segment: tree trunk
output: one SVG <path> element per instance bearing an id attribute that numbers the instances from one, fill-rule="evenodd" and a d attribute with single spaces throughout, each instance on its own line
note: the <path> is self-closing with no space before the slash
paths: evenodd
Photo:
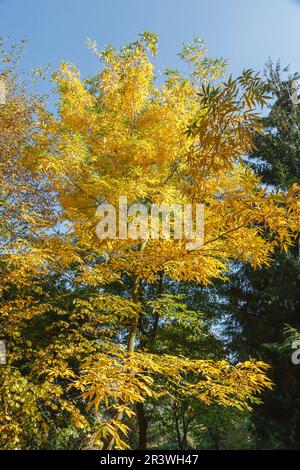
<path id="1" fill-rule="evenodd" d="M 145 413 L 144 404 L 142 403 L 137 403 L 136 407 L 137 415 L 138 426 L 139 438 L 139 442 L 138 449 L 141 450 L 145 450 L 147 447 L 147 422 Z"/>
<path id="2" fill-rule="evenodd" d="M 127 346 L 127 350 L 128 354 L 134 353 L 136 334 L 137 336 L 139 318 L 137 314 L 131 321 L 128 338 Z M 138 278 L 135 275 L 133 278 L 132 295 L 132 299 L 134 303 L 138 303 L 140 295 L 140 283 Z M 107 441 L 104 441 L 103 446 L 103 450 L 109 450 L 113 449 L 115 442 L 115 438 L 112 438 Z M 115 419 L 120 422 L 123 418 L 123 411 L 116 414 Z M 142 242 L 140 251 L 143 251 L 146 245 L 146 242 Z"/>

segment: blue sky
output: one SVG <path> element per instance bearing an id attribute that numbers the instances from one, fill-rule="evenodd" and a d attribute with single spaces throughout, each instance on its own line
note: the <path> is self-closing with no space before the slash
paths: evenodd
<path id="1" fill-rule="evenodd" d="M 134 40 L 137 34 L 147 29 L 158 33 L 160 40 L 160 55 L 157 62 L 162 66 L 179 67 L 179 60 L 177 56 L 183 42 L 190 42 L 194 34 L 206 40 L 210 56 L 224 56 L 229 62 L 229 71 L 237 74 L 244 68 L 251 67 L 261 71 L 268 56 L 277 61 L 279 57 L 284 65 L 290 64 L 292 71 L 300 70 L 300 1 L 292 0 L 122 0 L 0 0 L 0 36 L 9 37 L 11 41 L 18 42 L 26 35 L 29 42 L 23 63 L 26 67 L 41 66 L 50 62 L 54 68 L 64 59 L 76 63 L 84 77 L 92 73 L 97 69 L 97 60 L 86 47 L 85 42 L 86 37 L 96 40 L 100 48 L 108 42 L 118 45 Z"/>

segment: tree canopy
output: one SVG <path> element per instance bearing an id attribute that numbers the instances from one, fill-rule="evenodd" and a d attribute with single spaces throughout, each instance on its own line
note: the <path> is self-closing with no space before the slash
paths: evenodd
<path id="1" fill-rule="evenodd" d="M 106 449 L 129 447 L 136 417 L 139 425 L 140 446 L 146 446 L 144 404 L 150 400 L 157 405 L 167 397 L 173 404 L 190 397 L 199 403 L 248 410 L 259 401 L 258 394 L 272 385 L 266 374 L 267 364 L 254 358 L 237 364 L 222 355 L 207 357 L 163 346 L 163 331 L 176 325 L 178 333 L 191 328 L 206 336 L 203 318 L 196 305 L 188 306 L 192 285 L 207 286 L 216 278 L 223 279 L 229 262 L 244 262 L 256 267 L 268 264 L 276 248 L 286 248 L 294 242 L 300 223 L 299 187 L 295 182 L 290 188 L 272 190 L 263 186 L 260 178 L 246 161 L 254 145 L 253 134 L 263 132 L 263 124 L 256 109 L 267 101 L 267 90 L 257 73 L 246 69 L 240 77 L 224 79 L 224 60 L 207 58 L 203 41 L 184 46 L 181 57 L 193 67 L 190 76 L 181 76 L 178 71 L 167 70 L 163 79 L 158 79 L 152 60 L 157 51 L 157 36 L 146 31 L 133 42 L 118 50 L 109 45 L 100 53 L 95 43 L 89 42 L 100 63 L 98 74 L 84 81 L 74 65 L 64 62 L 52 77 L 58 100 L 58 114 L 51 114 L 41 99 L 22 89 L 14 72 L 4 67 L 3 76 L 8 90 L 6 104 L 0 108 L 1 196 L 1 334 L 8 347 L 8 365 L 0 370 L 2 389 L 0 408 L 1 446 L 5 448 L 40 447 L 50 434 L 73 423 L 98 447 Z M 129 205 L 141 203 L 148 207 L 153 204 L 203 204 L 205 213 L 205 239 L 200 250 L 187 250 L 185 240 L 131 237 L 99 238 L 96 231 L 98 206 L 108 203 L 118 207 L 119 196 L 126 196 Z M 138 227 L 138 213 L 133 213 L 128 225 Z M 177 293 L 186 286 L 183 297 Z"/>

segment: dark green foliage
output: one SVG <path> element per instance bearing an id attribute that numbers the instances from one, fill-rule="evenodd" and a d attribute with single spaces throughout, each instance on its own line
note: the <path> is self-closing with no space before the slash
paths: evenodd
<path id="1" fill-rule="evenodd" d="M 269 113 L 264 119 L 264 123 L 265 135 L 257 135 L 256 140 L 256 149 L 251 156 L 251 159 L 257 172 L 263 179 L 265 183 L 283 188 L 290 187 L 292 183 L 300 181 L 300 106 L 293 104 L 292 96 L 293 94 L 293 83 L 300 78 L 298 74 L 290 75 L 284 81 L 281 77 L 281 68 L 278 62 L 275 67 L 270 61 L 266 69 L 267 87 L 270 95 L 274 100 Z M 286 67 L 282 72 L 288 72 Z"/>
<path id="2" fill-rule="evenodd" d="M 300 330 L 300 277 L 299 246 L 295 245 L 287 252 L 277 252 L 271 266 L 255 270 L 245 265 L 235 266 L 230 276 L 230 282 L 218 289 L 219 295 L 224 295 L 223 316 L 224 335 L 230 353 L 239 360 L 251 357 L 259 358 L 269 363 L 272 367 L 270 374 L 275 385 L 273 390 L 266 392 L 263 398 L 264 403 L 255 410 L 254 421 L 256 428 L 257 446 L 263 448 L 300 448 L 300 367 L 292 363 L 292 337 L 287 334 L 287 325 L 296 332 Z M 267 67 L 267 84 L 273 100 L 268 116 L 264 118 L 265 135 L 258 135 L 256 139 L 256 149 L 250 157 L 256 171 L 261 176 L 264 183 L 283 189 L 289 188 L 293 183 L 300 181 L 300 105 L 293 104 L 291 97 L 293 80 L 299 76 L 290 76 L 286 81 L 281 78 L 280 65 L 274 66 L 270 62 Z"/>

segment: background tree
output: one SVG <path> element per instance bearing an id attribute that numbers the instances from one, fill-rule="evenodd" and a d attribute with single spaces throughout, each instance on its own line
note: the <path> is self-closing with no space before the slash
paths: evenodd
<path id="1" fill-rule="evenodd" d="M 287 325 L 299 330 L 300 289 L 299 238 L 296 235 L 295 243 L 285 251 L 276 250 L 276 255 L 269 267 L 262 267 L 254 271 L 250 266 L 242 265 L 236 266 L 230 276 L 230 282 L 225 287 L 227 304 L 223 306 L 225 332 L 229 350 L 242 360 L 248 357 L 259 357 L 272 365 L 271 378 L 275 385 L 272 390 L 264 395 L 263 405 L 256 408 L 254 415 L 257 433 L 258 445 L 262 447 L 280 446 L 286 448 L 299 448 L 300 444 L 299 386 L 300 382 L 299 368 L 292 363 L 292 339 L 289 344 L 289 353 L 283 353 L 281 346 L 286 343 L 285 330 Z M 283 80 L 280 64 L 275 65 L 268 63 L 266 76 L 269 92 L 273 98 L 269 113 L 263 120 L 265 131 L 264 135 L 257 135 L 255 140 L 256 148 L 251 154 L 252 166 L 265 183 L 280 190 L 291 188 L 300 181 L 300 138 L 299 130 L 300 116 L 299 105 L 292 103 L 293 81 L 299 76 L 295 75 Z"/>
<path id="2" fill-rule="evenodd" d="M 76 407 L 65 398 L 61 384 L 42 380 L 36 363 L 38 358 L 38 350 L 43 348 L 47 342 L 46 328 L 51 323 L 51 319 L 65 293 L 64 281 L 61 280 L 61 270 L 44 243 L 50 232 L 54 233 L 58 220 L 58 210 L 54 195 L 54 189 L 46 175 L 30 164 L 35 155 L 35 136 L 42 133 L 37 117 L 42 112 L 43 106 L 41 98 L 30 91 L 17 71 L 19 52 L 14 46 L 8 53 L 1 49 L 1 79 L 5 84 L 6 93 L 5 102 L 0 108 L 0 250 L 1 257 L 0 288 L 0 338 L 7 344 L 7 365 L 0 368 L 0 447 L 6 449 L 37 448 L 46 440 L 50 429 L 54 430 L 58 423 L 70 422 L 70 416 L 78 420 L 79 413 Z"/>

